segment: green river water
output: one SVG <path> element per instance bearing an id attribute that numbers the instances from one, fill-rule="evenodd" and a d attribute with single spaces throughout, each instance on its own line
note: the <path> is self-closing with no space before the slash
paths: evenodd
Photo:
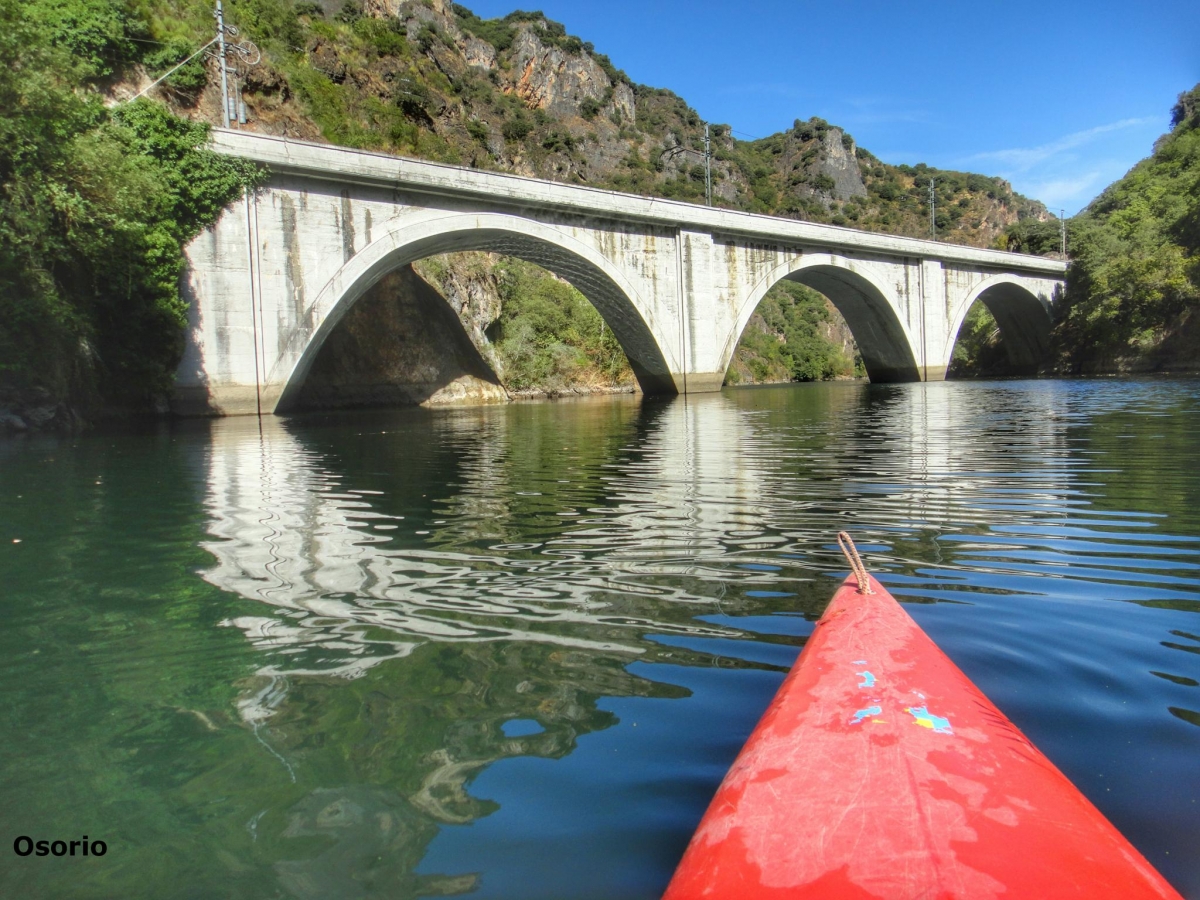
<path id="1" fill-rule="evenodd" d="M 1200 381 L 1145 380 L 782 386 L 655 402 L 626 397 L 492 407 L 178 423 L 125 432 L 0 441 L 0 896 L 16 898 L 398 898 L 465 894 L 482 898 L 657 898 L 714 790 L 846 571 L 833 535 L 850 529 L 872 569 L 947 653 L 1188 898 L 1200 894 Z M 12 842 L 19 838 L 104 841 L 104 857 L 18 857 Z"/>

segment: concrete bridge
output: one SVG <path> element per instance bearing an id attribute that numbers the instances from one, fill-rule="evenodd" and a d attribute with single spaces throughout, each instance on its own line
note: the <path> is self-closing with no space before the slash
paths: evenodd
<path id="1" fill-rule="evenodd" d="M 645 393 L 693 393 L 719 390 L 743 329 L 766 291 L 783 278 L 809 285 L 831 299 L 854 334 L 871 381 L 943 380 L 962 319 L 978 298 L 996 317 L 1014 366 L 1033 371 L 1048 349 L 1052 307 L 1061 289 L 1065 266 L 1059 261 L 724 210 L 233 131 L 215 130 L 212 149 L 265 164 L 273 174 L 265 187 L 231 207 L 187 248 L 191 325 L 175 392 L 179 412 L 228 414 L 284 412 L 294 403 L 322 344 L 353 303 L 388 272 L 434 254 L 481 249 L 523 258 L 566 278 L 592 302 L 621 343 Z"/>

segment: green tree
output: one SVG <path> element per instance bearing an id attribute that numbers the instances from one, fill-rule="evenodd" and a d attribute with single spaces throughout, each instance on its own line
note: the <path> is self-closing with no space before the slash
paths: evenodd
<path id="1" fill-rule="evenodd" d="M 26 6 L 16 0 L 0 0 L 0 54 L 9 63 L 0 69 L 0 337 L 0 393 L 20 397 L 31 392 L 54 399 L 144 406 L 168 389 L 181 348 L 186 309 L 179 292 L 183 245 L 217 216 L 222 208 L 259 177 L 252 167 L 202 150 L 207 128 L 178 119 L 158 105 L 144 99 L 108 112 L 95 93 L 79 87 L 104 72 L 105 48 L 117 48 L 141 26 L 124 13 L 124 5 L 90 0 L 48 3 L 35 15 L 23 15 Z"/>
<path id="2" fill-rule="evenodd" d="M 1021 220 L 1006 228 L 1003 238 L 1003 249 L 1014 252 L 1036 255 L 1056 254 L 1060 252 L 1062 238 L 1060 221 L 1056 219 L 1041 221 L 1031 218 Z"/>
<path id="3" fill-rule="evenodd" d="M 1070 236 L 1071 265 L 1068 272 L 1065 303 L 1061 305 L 1056 334 L 1060 350 L 1071 366 L 1089 366 L 1102 359 L 1152 355 L 1200 302 L 1200 162 L 1200 124 L 1196 112 L 1199 85 L 1181 96 L 1173 115 L 1173 130 L 1156 143 L 1154 153 L 1103 192 L 1072 224 Z"/>
<path id="4" fill-rule="evenodd" d="M 557 391 L 584 383 L 619 384 L 632 382 L 632 372 L 619 342 L 590 302 L 574 287 L 536 266 L 514 258 L 503 258 L 496 269 L 501 300 L 501 317 L 488 334 L 493 334 L 503 366 L 502 378 L 507 386 L 516 389 L 542 389 Z"/>
<path id="5" fill-rule="evenodd" d="M 825 333 L 834 319 L 824 296 L 802 285 L 783 280 L 767 292 L 741 338 L 728 377 L 728 384 L 740 383 L 745 372 L 754 381 L 816 381 L 861 374 L 861 363 L 830 340 Z"/>

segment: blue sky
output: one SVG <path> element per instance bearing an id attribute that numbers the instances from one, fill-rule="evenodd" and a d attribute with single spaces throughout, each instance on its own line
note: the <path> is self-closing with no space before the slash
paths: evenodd
<path id="1" fill-rule="evenodd" d="M 635 81 L 674 90 L 710 121 L 730 124 L 741 137 L 759 137 L 789 127 L 794 119 L 818 115 L 849 130 L 860 144 L 887 162 L 931 165 L 1003 176 L 1020 192 L 1073 214 L 1149 152 L 1155 139 L 1169 128 L 1170 109 L 1179 93 L 1200 82 L 1200 1 L 1134 2 L 996 2 L 992 0 L 927 3 L 748 0 L 726 2 L 526 0 L 605 53 Z M 511 0 L 468 0 L 466 5 L 482 17 L 502 16 L 516 8 Z"/>

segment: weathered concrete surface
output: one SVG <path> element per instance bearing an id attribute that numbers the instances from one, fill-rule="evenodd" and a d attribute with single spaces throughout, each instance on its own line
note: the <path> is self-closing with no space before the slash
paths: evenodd
<path id="1" fill-rule="evenodd" d="M 735 212 L 238 132 L 214 131 L 213 149 L 265 163 L 274 174 L 266 187 L 228 208 L 222 218 L 188 247 L 189 341 L 177 378 L 176 408 L 182 412 L 223 414 L 285 411 L 298 403 L 308 374 L 336 323 L 385 275 L 424 257 L 452 251 L 486 250 L 525 258 L 567 279 L 593 303 L 621 342 L 644 392 L 695 392 L 718 390 L 742 331 L 767 289 L 785 277 L 822 291 L 840 310 L 855 337 L 872 380 L 940 380 L 944 377 L 959 326 L 971 303 L 979 298 L 991 308 L 1017 361 L 1039 360 L 1049 337 L 1051 307 L 1061 287 L 1064 265 L 1058 261 Z"/>

